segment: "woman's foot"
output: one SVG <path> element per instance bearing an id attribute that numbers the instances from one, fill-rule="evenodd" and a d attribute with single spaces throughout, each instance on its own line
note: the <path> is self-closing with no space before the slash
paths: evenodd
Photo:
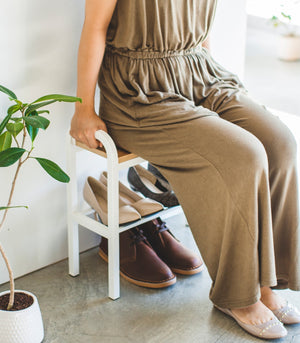
<path id="1" fill-rule="evenodd" d="M 241 308 L 231 309 L 231 312 L 242 322 L 246 324 L 250 324 L 253 325 L 258 324 L 262 324 L 269 321 L 273 318 L 275 317 L 272 311 L 265 306 L 261 301 L 256 302 L 256 303 L 246 307 Z"/>
<path id="2" fill-rule="evenodd" d="M 300 323 L 300 311 L 296 307 L 289 303 L 270 289 L 269 287 L 261 287 L 261 301 L 265 306 L 269 308 L 280 321 L 285 324 L 296 324 Z"/>
<path id="3" fill-rule="evenodd" d="M 286 306 L 286 300 L 285 300 L 274 292 L 273 291 L 271 288 L 267 287 L 261 287 L 261 297 L 260 299 L 262 303 L 272 311 L 277 310 L 285 306 Z"/>
<path id="4" fill-rule="evenodd" d="M 264 339 L 275 339 L 283 337 L 287 335 L 287 331 L 283 325 L 269 309 L 260 301 L 252 305 L 248 306 L 244 308 L 236 309 L 227 309 L 221 308 L 215 305 L 216 308 L 230 316 L 235 319 L 238 324 L 246 331 L 251 334 L 257 337 Z"/>
<path id="5" fill-rule="evenodd" d="M 261 299 L 256 303 L 252 305 L 243 308 L 235 309 L 230 310 L 244 323 L 249 324 L 261 324 L 266 322 L 272 319 L 274 315 L 273 311 L 277 310 L 286 306 L 286 301 L 275 293 L 268 287 L 261 287 Z"/>

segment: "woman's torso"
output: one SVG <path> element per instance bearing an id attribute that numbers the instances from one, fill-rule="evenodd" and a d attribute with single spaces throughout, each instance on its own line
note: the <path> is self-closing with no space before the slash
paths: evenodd
<path id="1" fill-rule="evenodd" d="M 107 44 L 116 48 L 120 48 L 132 50 L 148 50 L 160 51 L 190 49 L 200 44 L 206 37 L 210 28 L 214 16 L 217 0 L 118 0 L 107 33 Z"/>
<path id="2" fill-rule="evenodd" d="M 103 59 L 98 82 L 101 90 L 100 115 L 104 120 L 126 126 L 147 125 L 154 125 L 165 123 L 177 122 L 199 117 L 207 114 L 203 109 L 205 99 L 209 99 L 211 107 L 215 99 L 220 100 L 221 92 L 227 97 L 236 92 L 241 84 L 236 76 L 226 70 L 211 58 L 210 53 L 200 45 L 208 35 L 212 24 L 218 0 L 118 0 L 107 33 L 105 54 Z"/>

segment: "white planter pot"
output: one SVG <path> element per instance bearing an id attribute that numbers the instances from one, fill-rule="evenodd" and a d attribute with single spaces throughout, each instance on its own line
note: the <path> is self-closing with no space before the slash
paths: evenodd
<path id="1" fill-rule="evenodd" d="M 285 36 L 283 35 L 279 37 L 278 48 L 278 55 L 280 59 L 287 61 L 295 61 L 300 59 L 300 36 Z"/>
<path id="2" fill-rule="evenodd" d="M 5 343 L 41 343 L 44 337 L 44 330 L 42 318 L 41 313 L 37 299 L 33 294 L 27 291 L 19 290 L 14 291 L 19 292 L 25 293 L 33 297 L 34 300 L 32 305 L 26 309 L 15 311 L 8 311 L 0 310 L 0 342 Z M 0 296 L 7 294 L 10 291 L 6 291 L 1 293 L 0 292 Z"/>

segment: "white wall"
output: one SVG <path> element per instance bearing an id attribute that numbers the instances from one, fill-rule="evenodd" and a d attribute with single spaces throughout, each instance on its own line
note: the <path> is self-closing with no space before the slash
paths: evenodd
<path id="1" fill-rule="evenodd" d="M 39 0 L 11 0 L 1 3 L 0 24 L 0 84 L 12 89 L 21 100 L 30 101 L 44 94 L 57 93 L 76 95 L 76 55 L 84 14 L 84 0 L 53 0 L 49 1 Z M 25 204 L 29 206 L 29 210 L 23 209 L 10 210 L 4 230 L 0 234 L 0 240 L 6 251 L 15 273 L 16 277 L 40 268 L 67 257 L 66 212 L 66 185 L 53 180 L 34 160 L 29 160 L 24 166 L 16 185 L 16 191 L 13 200 L 13 204 Z M 60 103 L 49 106 L 51 113 L 49 117 L 51 123 L 46 132 L 41 131 L 36 140 L 36 147 L 33 155 L 51 159 L 65 169 L 65 140 L 74 106 L 73 104 Z M 97 174 L 102 167 L 99 163 L 93 168 L 97 162 L 88 154 L 79 158 L 80 187 L 86 174 Z M 0 168 L 1 179 L 0 206 L 6 204 L 13 173 L 16 167 Z M 86 232 L 81 240 L 81 249 L 86 249 L 97 242 L 95 235 Z M 5 96 L 0 94 L 0 116 L 2 119 L 9 103 Z M 0 258 L 0 283 L 7 281 L 8 277 L 3 263 Z"/>
<path id="2" fill-rule="evenodd" d="M 0 24 L 0 83 L 15 91 L 19 98 L 29 101 L 48 93 L 76 94 L 76 55 L 84 12 L 84 0 L 10 0 L 1 3 Z M 52 179 L 32 160 L 25 164 L 17 184 L 13 204 L 27 204 L 30 210 L 18 209 L 10 211 L 4 230 L 0 234 L 0 240 L 5 248 L 17 277 L 67 257 L 66 208 L 66 186 Z M 221 0 L 213 33 L 213 48 L 214 56 L 232 70 L 241 73 L 244 59 L 244 29 L 246 21 L 244 14 L 244 0 Z M 65 138 L 73 111 L 73 105 L 60 103 L 51 105 L 51 124 L 47 132 L 41 132 L 37 140 L 34 156 L 46 157 L 53 160 L 65 169 Z M 105 167 L 101 159 L 97 159 L 89 153 L 80 153 L 78 162 L 80 190 L 87 175 L 98 175 Z M 6 203 L 14 167 L 0 168 L 0 207 Z M 85 230 L 81 238 L 81 251 L 97 244 L 99 238 Z M 2 259 L 0 265 L 0 284 L 9 280 Z M 0 95 L 0 118 L 4 115 L 8 102 L 4 96 Z"/>
<path id="3" fill-rule="evenodd" d="M 227 69 L 237 74 L 243 80 L 244 72 L 245 46 L 247 17 L 246 8 L 246 0 L 219 0 L 214 25 L 210 36 L 211 46 L 211 50 L 213 57 Z"/>

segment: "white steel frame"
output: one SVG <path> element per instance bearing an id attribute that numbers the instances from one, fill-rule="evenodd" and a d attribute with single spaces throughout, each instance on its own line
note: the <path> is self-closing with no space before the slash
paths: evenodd
<path id="1" fill-rule="evenodd" d="M 90 230 L 108 239 L 108 296 L 114 300 L 120 297 L 119 254 L 119 234 L 124 231 L 160 216 L 164 218 L 175 215 L 181 212 L 181 207 L 179 206 L 169 208 L 143 218 L 139 220 L 126 225 L 119 225 L 119 171 L 146 161 L 142 158 L 130 153 L 120 157 L 115 144 L 110 136 L 104 131 L 100 130 L 95 133 L 96 139 L 100 141 L 103 145 L 105 152 L 98 149 L 91 149 L 84 145 L 77 142 L 68 134 L 67 141 L 67 171 L 70 177 L 70 181 L 67 186 L 68 220 L 68 245 L 69 267 L 69 275 L 74 276 L 79 275 L 79 246 L 78 225 Z M 77 176 L 76 169 L 76 152 L 85 150 L 91 151 L 107 159 L 108 197 L 108 224 L 107 226 L 87 216 L 94 210 L 79 211 L 78 203 Z"/>

